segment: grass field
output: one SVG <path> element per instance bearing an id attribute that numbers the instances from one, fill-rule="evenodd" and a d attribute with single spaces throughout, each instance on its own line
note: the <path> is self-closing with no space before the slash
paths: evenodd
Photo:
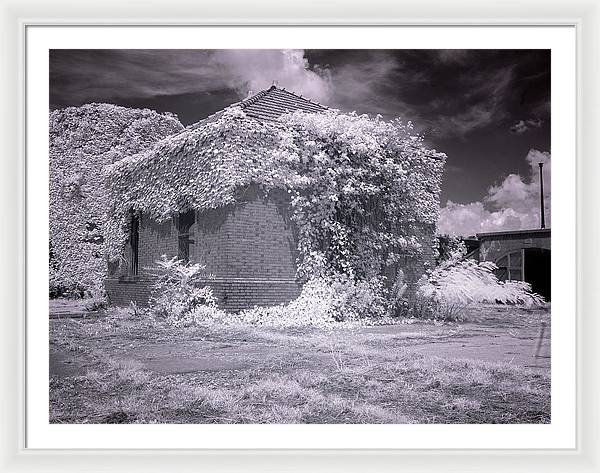
<path id="1" fill-rule="evenodd" d="M 287 330 L 250 327 L 236 328 L 213 326 L 179 329 L 133 318 L 123 312 L 109 312 L 107 317 L 79 319 L 67 318 L 50 320 L 50 421 L 54 423 L 549 423 L 550 416 L 549 308 L 528 310 L 511 307 L 475 307 L 469 309 L 468 323 L 454 324 L 414 323 L 372 327 L 320 329 L 310 328 Z"/>

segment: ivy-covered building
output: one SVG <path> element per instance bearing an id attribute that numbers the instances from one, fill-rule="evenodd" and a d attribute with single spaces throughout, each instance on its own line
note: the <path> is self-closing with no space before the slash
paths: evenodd
<path id="1" fill-rule="evenodd" d="M 404 126 L 353 114 L 341 114 L 284 89 L 273 86 L 163 140 L 149 150 L 117 162 L 107 169 L 107 186 L 112 199 L 111 216 L 106 223 L 109 275 L 104 284 L 111 303 L 146 302 L 150 295 L 151 280 L 148 269 L 163 255 L 206 265 L 208 281 L 223 308 L 234 311 L 259 305 L 270 305 L 290 301 L 300 293 L 302 281 L 310 278 L 316 267 L 353 274 L 365 278 L 384 274 L 392 284 L 401 268 L 408 283 L 414 283 L 434 261 L 433 247 L 444 155 L 426 148 L 419 137 L 410 136 Z"/>

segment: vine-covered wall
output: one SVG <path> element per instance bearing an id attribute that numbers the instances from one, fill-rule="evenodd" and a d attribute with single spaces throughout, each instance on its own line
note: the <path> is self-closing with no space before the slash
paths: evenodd
<path id="1" fill-rule="evenodd" d="M 107 254 L 113 260 L 121 256 L 126 239 L 131 212 L 146 215 L 159 223 L 191 210 L 205 215 L 240 203 L 239 190 L 252 185 L 267 193 L 276 190 L 289 195 L 289 218 L 297 232 L 298 277 L 308 279 L 324 274 L 342 273 L 358 279 L 366 279 L 386 273 L 406 261 L 427 262 L 433 245 L 433 227 L 437 219 L 441 178 L 445 156 L 425 146 L 422 138 L 413 134 L 411 124 L 331 111 L 321 114 L 294 113 L 284 116 L 276 123 L 265 123 L 247 118 L 241 109 L 232 106 L 215 119 L 161 142 L 148 151 L 122 160 L 109 167 L 106 178 L 112 205 L 105 233 L 108 237 Z"/>
<path id="2" fill-rule="evenodd" d="M 291 211 L 288 194 L 275 190 L 265 193 L 260 191 L 257 186 L 248 186 L 238 192 L 237 202 L 220 208 L 195 212 L 194 222 L 185 236 L 189 241 L 189 260 L 206 265 L 206 272 L 218 278 L 237 278 L 278 280 L 276 279 L 296 280 L 297 233 L 290 217 Z M 170 258 L 178 255 L 180 234 L 176 216 L 160 223 L 145 214 L 139 218 L 138 275 L 142 278 L 147 277 L 155 263 L 163 254 Z M 110 277 L 131 276 L 131 247 L 128 241 L 120 265 L 114 265 Z"/>

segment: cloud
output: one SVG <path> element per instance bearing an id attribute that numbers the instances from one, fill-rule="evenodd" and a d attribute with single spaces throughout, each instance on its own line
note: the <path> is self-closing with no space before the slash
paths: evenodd
<path id="1" fill-rule="evenodd" d="M 527 120 L 520 120 L 516 122 L 510 127 L 510 131 L 517 134 L 521 134 L 527 131 L 532 128 L 540 128 L 543 124 L 543 120 L 540 118 L 532 118 Z"/>
<path id="2" fill-rule="evenodd" d="M 484 102 L 473 105 L 465 110 L 454 115 L 448 115 L 433 122 L 432 126 L 433 134 L 439 137 L 444 137 L 455 136 L 462 137 L 474 131 L 487 126 L 494 122 L 498 119 L 500 114 L 497 105 L 491 101 L 484 101 Z"/>
<path id="3" fill-rule="evenodd" d="M 466 62 L 469 56 L 469 50 L 459 49 L 439 49 L 441 50 L 436 50 L 437 58 L 441 63 L 448 64 L 456 64 L 454 63 L 462 64 Z"/>
<path id="4" fill-rule="evenodd" d="M 539 163 L 544 163 L 543 170 L 546 226 L 550 226 L 551 178 L 551 154 L 531 149 L 525 158 L 529 165 L 528 175 L 525 179 L 517 174 L 510 174 L 498 185 L 492 185 L 481 201 L 464 204 L 448 201 L 445 207 L 441 209 L 438 221 L 438 234 L 452 234 L 466 236 L 482 232 L 514 230 L 539 228 L 540 222 L 540 188 Z"/>
<path id="5" fill-rule="evenodd" d="M 57 94 L 67 95 L 71 101 L 109 101 L 116 98 L 143 98 L 190 93 L 206 90 L 206 87 L 219 82 L 220 73 L 215 67 L 207 67 L 206 63 L 210 53 L 206 51 L 182 50 L 73 50 L 63 52 L 51 51 L 50 71 L 51 89 Z"/>
<path id="6" fill-rule="evenodd" d="M 463 50 L 435 50 L 419 56 L 428 60 L 424 63 L 415 63 L 415 57 L 400 56 L 389 51 L 370 51 L 361 55 L 358 59 L 330 69 L 328 73 L 333 92 L 331 105 L 349 111 L 354 110 L 365 113 L 382 115 L 386 118 L 399 117 L 406 121 L 412 121 L 417 131 L 433 137 L 464 137 L 470 133 L 503 120 L 508 114 L 506 110 L 506 98 L 511 93 L 514 76 L 514 67 L 510 65 L 482 70 L 472 71 L 467 62 L 470 52 Z M 449 78 L 446 82 L 439 79 L 445 76 Z M 428 94 L 427 87 L 432 87 Z"/>
<path id="7" fill-rule="evenodd" d="M 426 134 L 433 137 L 448 138 L 464 138 L 469 134 L 500 122 L 508 117 L 507 104 L 513 87 L 514 71 L 513 65 L 484 71 L 469 71 L 455 75 L 452 89 L 438 95 L 432 100 L 427 103 L 418 105 L 419 112 L 414 119 L 422 130 L 426 130 Z"/>
<path id="8" fill-rule="evenodd" d="M 94 102 L 137 102 L 141 100 L 199 94 L 214 94 L 216 106 L 221 96 L 223 106 L 230 103 L 235 93 L 241 98 L 269 87 L 273 82 L 329 106 L 347 111 L 383 115 L 386 119 L 399 117 L 414 124 L 417 132 L 424 133 L 427 138 L 464 138 L 487 127 L 502 125 L 511 116 L 510 109 L 520 94 L 519 62 L 498 59 L 498 53 L 467 50 L 349 50 L 338 51 L 265 50 L 52 50 L 50 54 L 51 108 Z M 515 133 L 536 126 L 535 118 L 514 124 Z M 531 115 L 544 117 L 548 105 L 532 104 Z"/>
<path id="9" fill-rule="evenodd" d="M 109 101 L 116 98 L 146 98 L 193 93 L 212 92 L 225 89 L 235 89 L 242 99 L 251 91 L 256 92 L 268 88 L 273 82 L 320 101 L 328 101 L 331 96 L 331 82 L 326 69 L 311 68 L 304 56 L 304 50 L 97 50 L 91 51 L 71 50 L 66 53 L 51 52 L 51 81 L 54 91 L 67 94 L 71 101 Z"/>
<path id="10" fill-rule="evenodd" d="M 331 99 L 333 88 L 329 71 L 323 68 L 311 68 L 302 50 L 219 50 L 212 55 L 210 64 L 222 70 L 222 74 L 225 82 L 228 86 L 235 89 L 243 96 L 263 90 L 269 87 L 274 83 L 317 101 L 328 103 Z"/>
<path id="11" fill-rule="evenodd" d="M 502 120 L 507 116 L 506 105 L 506 98 L 511 93 L 514 74 L 514 67 L 505 67 L 500 69 L 470 74 L 462 79 L 463 87 L 467 92 L 457 98 L 457 101 L 452 104 L 454 110 L 452 114 L 439 117 L 434 127 L 438 135 L 444 137 L 453 136 L 464 137 L 468 134 Z"/>
<path id="12" fill-rule="evenodd" d="M 384 51 L 368 51 L 358 60 L 349 62 L 329 70 L 329 76 L 332 86 L 333 94 L 329 105 L 347 111 L 355 111 L 359 113 L 380 114 L 387 118 L 395 118 L 400 117 L 407 121 L 418 117 L 416 110 L 403 99 L 403 92 L 407 86 L 427 79 L 424 74 L 417 71 L 406 69 L 391 53 Z"/>

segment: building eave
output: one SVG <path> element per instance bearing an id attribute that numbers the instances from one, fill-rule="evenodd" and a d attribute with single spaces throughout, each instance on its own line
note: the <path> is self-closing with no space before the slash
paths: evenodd
<path id="1" fill-rule="evenodd" d="M 544 229 L 532 229 L 526 230 L 504 231 L 495 232 L 477 233 L 476 235 L 479 240 L 486 239 L 492 239 L 496 237 L 505 237 L 509 236 L 522 237 L 529 234 L 538 237 L 546 235 L 549 237 L 551 233 L 551 228 L 546 228 Z"/>

